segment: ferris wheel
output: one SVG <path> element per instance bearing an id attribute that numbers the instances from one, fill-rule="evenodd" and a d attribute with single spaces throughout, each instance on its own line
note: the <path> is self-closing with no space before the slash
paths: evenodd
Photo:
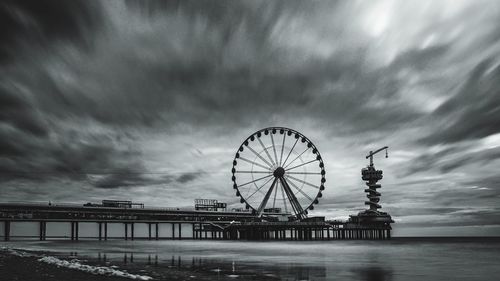
<path id="1" fill-rule="evenodd" d="M 232 170 L 233 187 L 236 191 L 236 196 L 240 197 L 240 202 L 245 204 L 247 209 L 251 209 L 259 216 L 277 214 L 283 214 L 290 215 L 300 220 L 307 217 L 308 210 L 313 210 L 315 205 L 322 196 L 325 180 L 325 172 L 323 160 L 318 150 L 310 140 L 302 134 L 292 129 L 281 127 L 270 127 L 258 131 L 249 136 L 241 145 L 235 155 Z"/>

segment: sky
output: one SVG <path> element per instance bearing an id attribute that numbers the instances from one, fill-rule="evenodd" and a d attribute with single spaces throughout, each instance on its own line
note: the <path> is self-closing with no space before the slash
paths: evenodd
<path id="1" fill-rule="evenodd" d="M 395 233 L 401 235 L 500 235 L 500 2 L 479 0 L 457 1 L 181 1 L 0 1 L 0 202 L 98 202 L 103 199 L 133 200 L 151 206 L 192 206 L 195 198 L 211 198 L 228 203 L 232 207 L 242 207 L 232 188 L 231 171 L 234 155 L 243 141 L 257 130 L 272 126 L 289 127 L 307 136 L 319 150 L 325 163 L 326 177 L 325 191 L 313 214 L 333 218 L 345 218 L 364 209 L 365 193 L 359 170 L 368 164 L 365 156 L 370 150 L 389 145 L 389 159 L 380 154 L 375 157 L 375 167 L 383 170 L 381 210 L 393 215 Z"/>

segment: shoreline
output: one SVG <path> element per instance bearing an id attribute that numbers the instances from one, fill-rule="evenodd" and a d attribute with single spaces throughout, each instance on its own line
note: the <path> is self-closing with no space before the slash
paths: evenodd
<path id="1" fill-rule="evenodd" d="M 490 262 L 497 259 L 500 246 L 500 238 L 468 237 L 457 237 L 453 239 L 447 237 L 419 238 L 411 237 L 382 242 L 346 240 L 325 243 L 316 241 L 294 242 L 275 242 L 263 241 L 259 242 L 203 241 L 166 241 L 154 242 L 113 240 L 105 242 L 89 241 L 71 242 L 67 241 L 17 242 L 0 243 L 0 273 L 4 280 L 45 280 L 49 281 L 70 280 L 82 281 L 87 280 L 142 280 L 138 276 L 152 277 L 152 280 L 321 280 L 417 280 L 425 279 L 432 281 L 452 276 L 464 278 L 456 280 L 478 281 L 483 280 L 484 273 L 494 276 L 500 274 L 499 269 Z M 473 260 L 465 258 L 475 256 Z M 411 279 L 418 275 L 420 279 Z M 452 250 L 455 254 L 449 255 Z"/>
<path id="2" fill-rule="evenodd" d="M 61 256 L 59 252 L 23 250 L 17 247 L 11 248 L 4 246 L 0 248 L 0 274 L 5 280 L 40 281 L 58 281 L 62 280 L 83 281 L 93 280 L 94 281 L 110 281 L 143 280 L 149 281 L 160 280 L 222 280 L 281 280 L 280 276 L 272 275 L 259 275 L 254 272 L 242 272 L 238 274 L 232 274 L 229 268 L 221 263 L 220 268 L 214 269 L 207 267 L 202 267 L 193 269 L 174 266 L 145 265 L 140 263 L 135 264 L 131 262 L 127 264 L 104 262 L 84 256 Z"/>
<path id="3" fill-rule="evenodd" d="M 14 253 L 12 249 L 4 248 L 0 250 L 0 274 L 3 280 L 12 280 L 33 281 L 48 280 L 52 281 L 61 280 L 86 281 L 90 279 L 98 281 L 115 281 L 132 280 L 128 278 L 113 276 L 97 275 L 91 273 L 63 267 L 39 261 L 42 256 L 29 253 L 24 255 Z"/>

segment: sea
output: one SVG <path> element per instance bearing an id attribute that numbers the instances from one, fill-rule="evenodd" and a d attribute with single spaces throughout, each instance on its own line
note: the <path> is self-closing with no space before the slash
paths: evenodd
<path id="1" fill-rule="evenodd" d="M 346 240 L 328 241 L 265 241 L 259 242 L 211 240 L 167 240 L 153 241 L 141 240 L 127 241 L 119 240 L 97 241 L 22 241 L 0 242 L 3 251 L 13 255 L 35 258 L 37 262 L 53 266 L 54 270 L 65 268 L 87 272 L 90 280 L 99 280 L 97 276 L 113 276 L 133 280 L 364 280 L 368 281 L 391 280 L 422 280 L 426 281 L 457 280 L 500 280 L 500 238 L 447 238 L 395 238 L 385 241 L 350 241 Z"/>

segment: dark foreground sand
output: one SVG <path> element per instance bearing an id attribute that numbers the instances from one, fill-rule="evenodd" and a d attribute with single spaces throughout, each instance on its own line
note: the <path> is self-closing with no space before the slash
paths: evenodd
<path id="1" fill-rule="evenodd" d="M 108 276 L 101 276 L 72 269 L 68 269 L 45 263 L 39 262 L 37 257 L 22 257 L 10 254 L 6 251 L 0 251 L 0 276 L 2 281 L 9 281 L 13 280 L 26 281 L 57 281 L 62 281 L 66 280 L 71 281 L 86 281 L 90 280 L 117 281 L 129 280 L 131 279 Z"/>

